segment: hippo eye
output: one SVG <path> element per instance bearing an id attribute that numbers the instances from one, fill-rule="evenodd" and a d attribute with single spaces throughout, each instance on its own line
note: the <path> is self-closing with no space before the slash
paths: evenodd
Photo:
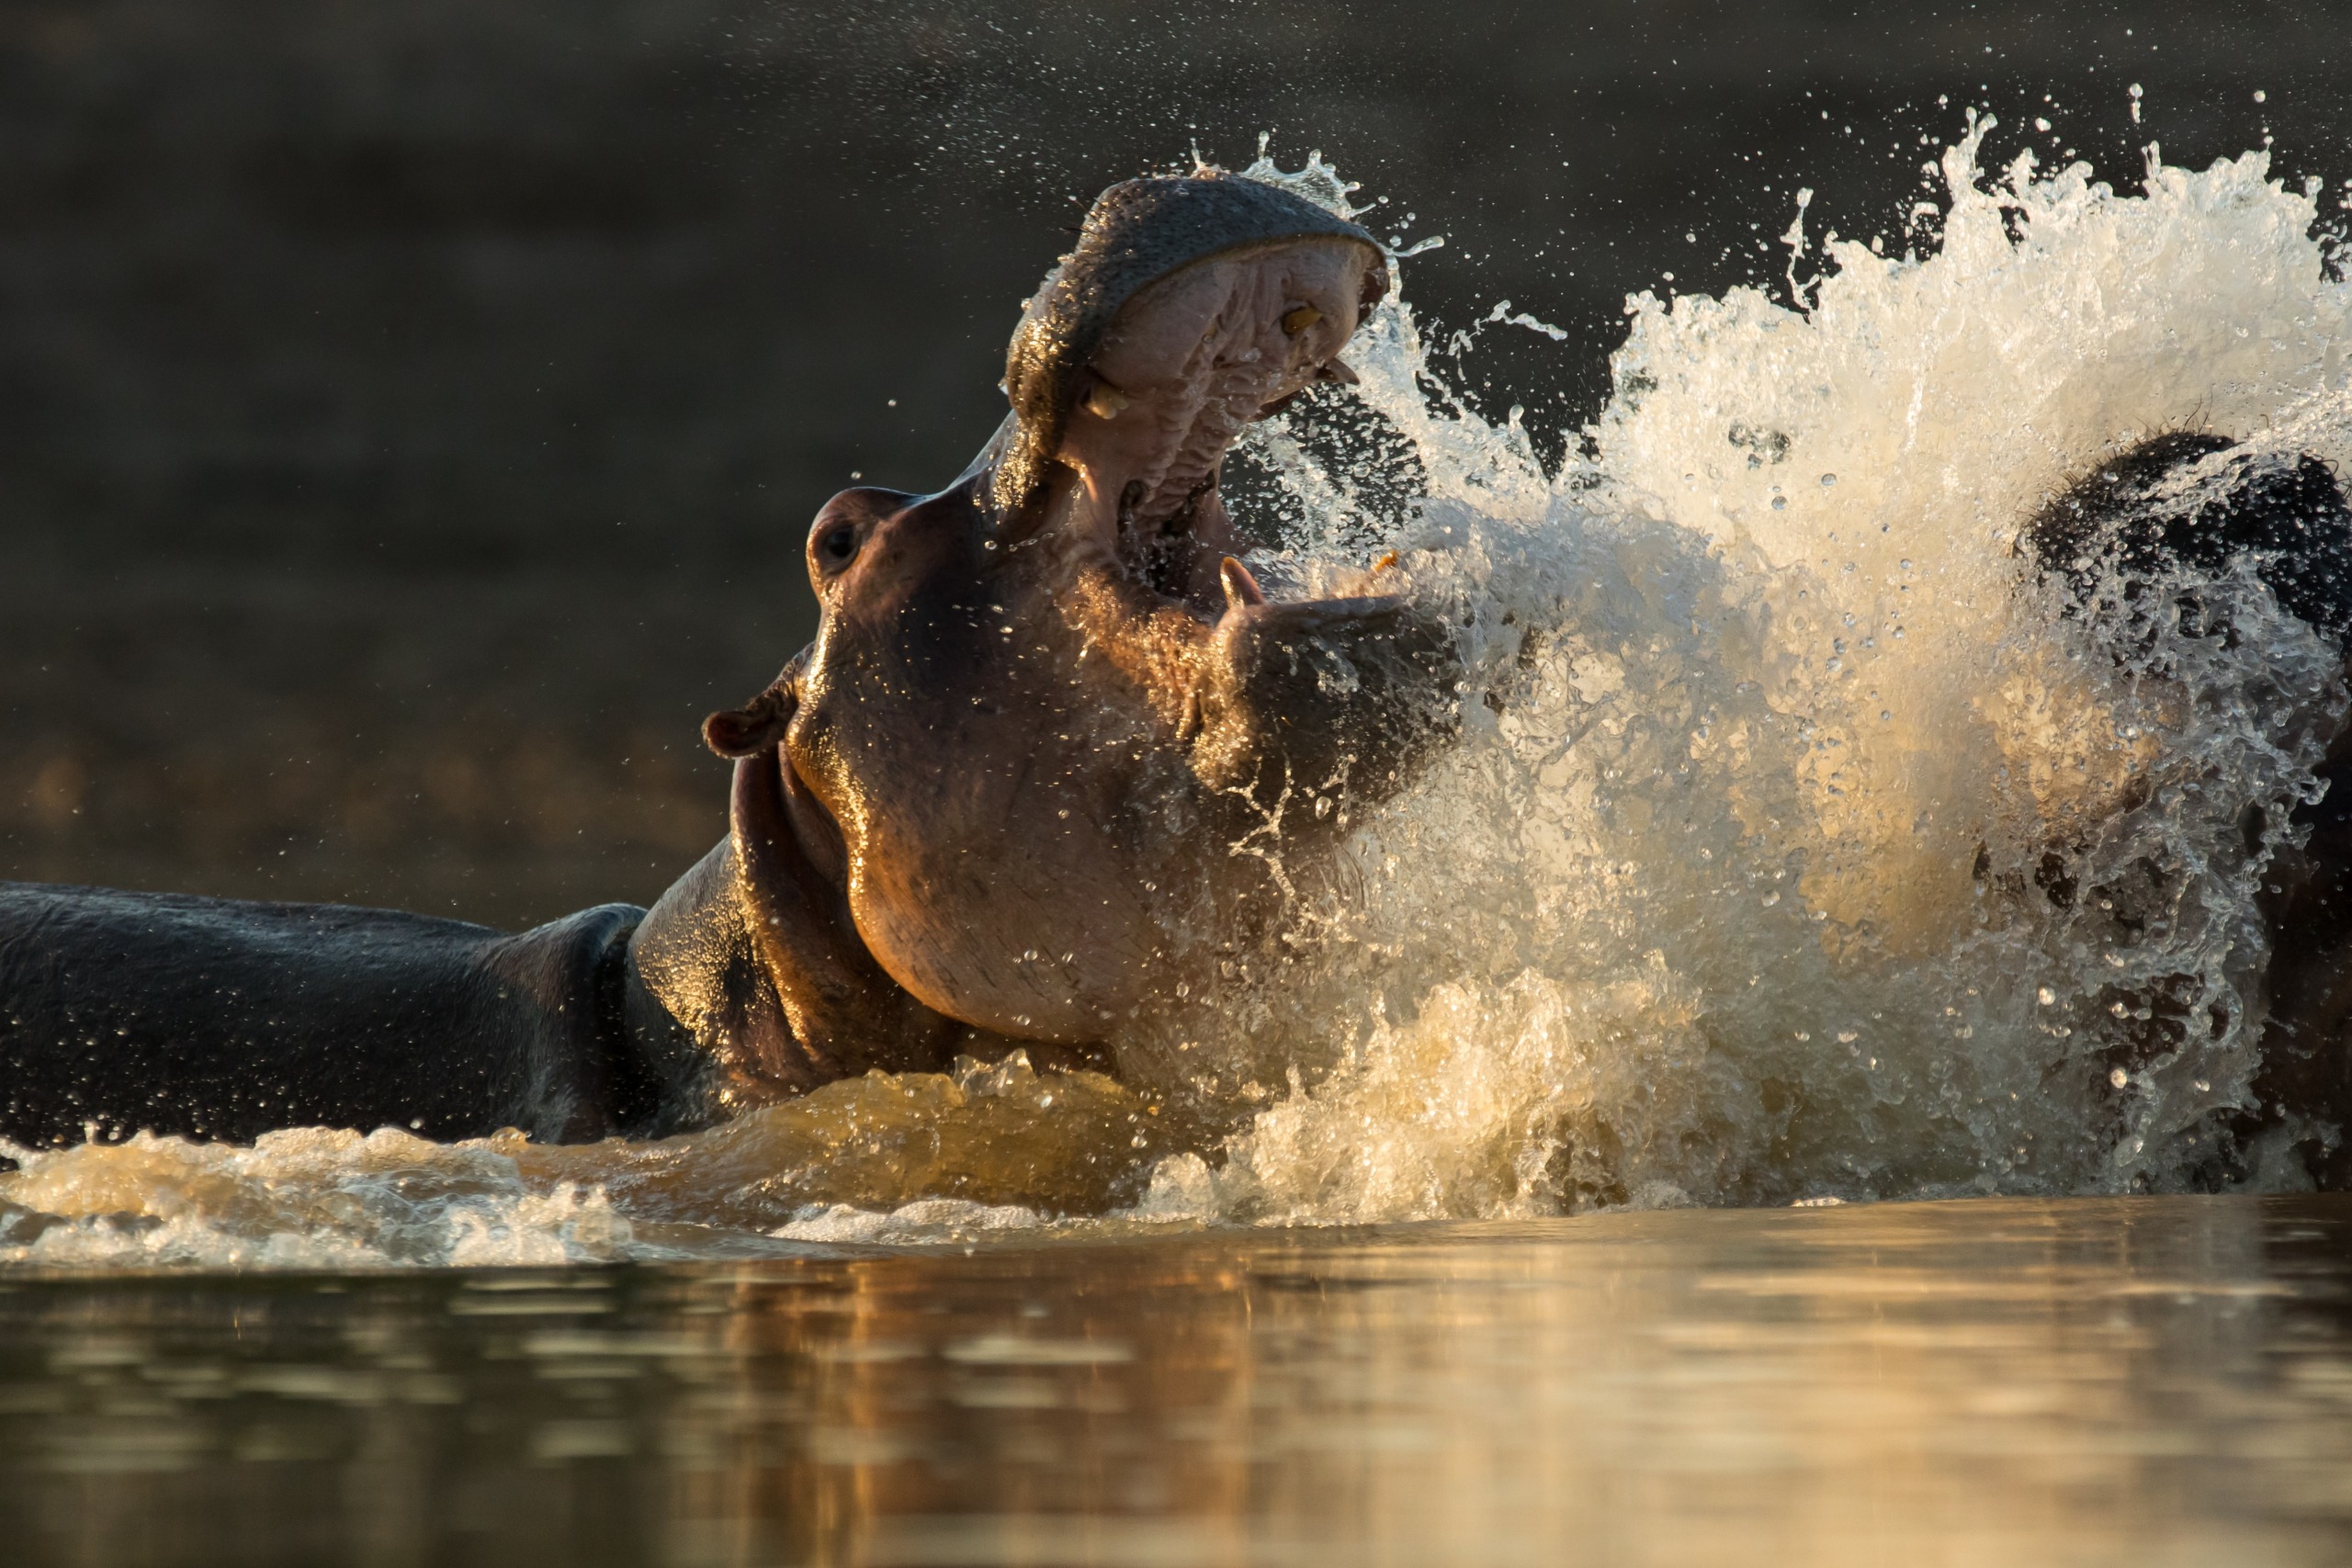
<path id="1" fill-rule="evenodd" d="M 856 552 L 858 541 L 855 527 L 845 524 L 828 531 L 819 542 L 820 552 L 827 561 L 837 565 L 847 562 Z"/>

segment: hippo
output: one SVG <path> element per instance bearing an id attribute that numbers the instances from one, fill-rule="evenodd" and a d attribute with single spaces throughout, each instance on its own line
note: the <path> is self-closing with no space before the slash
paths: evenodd
<path id="1" fill-rule="evenodd" d="M 398 911 L 0 884 L 0 1137 L 30 1147 L 148 1133 L 239 1142 L 288 1126 L 399 1127 L 447 1141 L 515 1128 L 542 1142 L 671 1135 L 868 1070 L 921 1071 L 1025 1049 L 1040 1066 L 1111 1066 L 1105 1042 L 1148 1002 L 1277 930 L 1356 812 L 1398 791 L 1454 728 L 1458 669 L 1444 623 L 1397 593 L 1278 600 L 1261 590 L 1217 491 L 1224 455 L 1245 427 L 1319 383 L 1353 379 L 1340 352 L 1389 287 L 1385 252 L 1364 229 L 1271 183 L 1210 174 L 1132 179 L 1104 192 L 1022 317 L 1005 362 L 1010 414 L 966 471 L 936 494 L 845 490 L 819 511 L 805 552 L 821 617 L 816 639 L 749 704 L 707 720 L 705 740 L 733 765 L 729 834 L 649 909 L 610 904 L 518 934 Z"/>
<path id="2" fill-rule="evenodd" d="M 2120 661 L 2146 654 L 2155 623 L 2167 620 L 2189 637 L 2239 638 L 2225 595 L 2217 600 L 2204 588 L 2244 562 L 2285 614 L 2306 623 L 2339 657 L 2352 653 L 2352 510 L 2332 468 L 2310 453 L 2258 454 L 2214 432 L 2173 430 L 2142 439 L 2093 468 L 2029 517 L 2017 540 L 2030 576 L 2052 583 L 2064 616 L 2079 622 Z M 2224 1120 L 2200 1179 L 2216 1188 L 2248 1175 L 2256 1140 L 2280 1134 L 2307 1176 L 2324 1190 L 2352 1190 L 2352 725 L 2334 736 L 2316 771 L 2321 793 L 2291 809 L 2288 838 L 2273 844 L 2256 902 L 2272 940 L 2268 966 L 2261 976 L 2262 1059 L 2252 1088 L 2258 1104 Z M 2174 1049 L 2198 1023 L 2181 999 L 2194 989 L 2184 976 L 2180 988 L 2132 995 L 2128 1010 L 2144 1022 L 2129 1031 L 2110 1066 L 2132 1070 Z M 2150 884 L 2138 889 L 2075 886 L 2056 852 L 2046 858 L 2037 891 L 2063 908 L 2088 899 L 2125 921 L 2165 879 L 2157 868 L 2142 867 Z M 2245 825 L 2249 853 L 2258 850 L 2268 825 L 2253 807 Z"/>

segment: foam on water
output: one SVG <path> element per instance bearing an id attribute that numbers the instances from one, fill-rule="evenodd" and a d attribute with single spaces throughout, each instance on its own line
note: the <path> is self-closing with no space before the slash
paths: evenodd
<path id="1" fill-rule="evenodd" d="M 2014 555 L 2024 519 L 2100 458 L 2154 431 L 2201 427 L 2352 468 L 2352 289 L 2326 276 L 2310 199 L 2270 182 L 2260 152 L 2195 174 L 2152 161 L 2143 194 L 2119 197 L 2076 167 L 1979 174 L 1980 126 L 1944 157 L 1951 196 L 1935 254 L 1897 260 L 1834 242 L 1786 296 L 1639 297 L 1589 450 L 1547 475 L 1515 422 L 1495 427 L 1439 399 L 1408 308 L 1387 305 L 1357 344 L 1360 443 L 1416 491 L 1408 523 L 1380 523 L 1365 468 L 1281 419 L 1253 438 L 1305 518 L 1262 575 L 1311 589 L 1386 546 L 1413 587 L 1458 622 L 1467 667 L 1464 734 L 1416 791 L 1355 826 L 1339 895 L 1310 901 L 1279 950 L 1115 1043 L 1125 1083 L 1009 1066 L 856 1081 L 666 1144 L 541 1149 L 513 1138 L 441 1148 L 399 1134 L 285 1133 L 246 1151 L 158 1140 L 33 1155 L 0 1181 L 0 1247 L 27 1263 L 351 1267 L 707 1255 L 806 1245 L 956 1240 L 1054 1223 L 1338 1223 L 1678 1202 L 1758 1203 L 1986 1191 L 2090 1192 L 2290 1180 L 2274 1150 L 2226 1146 L 2258 1062 L 2249 1015 L 2268 948 L 2253 895 L 2346 699 L 2335 658 L 2246 574 L 2209 585 L 2244 634 L 2235 649 L 2153 625 L 2121 661 L 2066 620 Z M 2249 807 L 2272 826 L 2250 849 Z"/>

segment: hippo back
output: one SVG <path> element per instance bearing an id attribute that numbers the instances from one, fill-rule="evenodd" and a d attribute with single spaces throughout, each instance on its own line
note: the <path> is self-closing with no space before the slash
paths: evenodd
<path id="1" fill-rule="evenodd" d="M 0 883 L 0 1137 L 27 1147 L 151 1133 L 243 1141 L 277 1127 L 321 1125 L 368 1130 L 391 1124 L 445 1140 L 518 1127 L 546 1141 L 594 1137 L 628 1122 L 649 1086 L 632 1081 L 620 1004 L 626 940 L 643 911 L 607 905 L 521 935 L 394 911 Z"/>

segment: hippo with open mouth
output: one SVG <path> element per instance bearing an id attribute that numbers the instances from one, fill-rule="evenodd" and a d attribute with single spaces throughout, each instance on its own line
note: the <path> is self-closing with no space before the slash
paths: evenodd
<path id="1" fill-rule="evenodd" d="M 1102 1063 L 1107 1038 L 1148 1002 L 1271 932 L 1355 809 L 1394 793 L 1453 729 L 1456 667 L 1443 626 L 1398 596 L 1271 602 L 1238 558 L 1244 547 L 1217 495 L 1220 462 L 1242 429 L 1317 382 L 1351 378 L 1339 353 L 1388 287 L 1385 256 L 1366 231 L 1275 186 L 1233 176 L 1138 178 L 1108 190 L 1026 311 L 1007 356 L 1008 420 L 961 479 L 933 496 L 854 488 L 826 503 L 808 537 L 808 567 L 822 610 L 819 637 L 750 705 L 709 718 L 705 739 L 735 762 L 729 835 L 650 910 L 608 905 L 519 935 L 397 912 L 16 885 L 0 886 L 0 1135 L 27 1146 L 148 1132 L 237 1140 L 290 1125 L 405 1126 L 442 1139 L 513 1127 L 550 1142 L 674 1134 L 867 1069 L 937 1070 L 963 1053 Z"/>

